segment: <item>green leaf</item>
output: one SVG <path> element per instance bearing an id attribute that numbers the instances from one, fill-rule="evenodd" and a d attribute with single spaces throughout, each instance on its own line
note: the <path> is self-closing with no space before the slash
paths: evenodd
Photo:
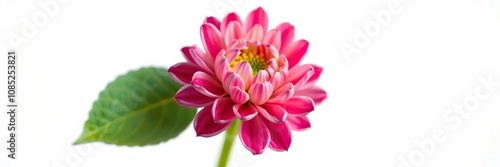
<path id="1" fill-rule="evenodd" d="M 178 105 L 175 101 L 174 97 L 176 92 L 181 86 L 172 79 L 164 68 L 149 67 L 133 71 L 119 77 L 114 81 L 108 84 L 106 88 L 100 93 L 98 100 L 94 102 L 93 107 L 89 114 L 89 118 L 85 123 L 83 132 L 74 144 L 78 144 L 99 141 L 110 144 L 133 146 L 142 146 L 160 143 L 176 137 L 188 126 L 193 119 L 197 109 L 189 109 Z"/>

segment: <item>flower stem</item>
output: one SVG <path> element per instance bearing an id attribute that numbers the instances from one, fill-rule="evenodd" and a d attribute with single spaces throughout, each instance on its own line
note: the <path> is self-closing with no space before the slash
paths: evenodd
<path id="1" fill-rule="evenodd" d="M 240 120 L 236 119 L 235 120 L 226 131 L 226 135 L 224 141 L 223 147 L 221 152 L 219 160 L 218 167 L 226 167 L 234 140 L 238 133 L 240 126 L 241 123 Z"/>

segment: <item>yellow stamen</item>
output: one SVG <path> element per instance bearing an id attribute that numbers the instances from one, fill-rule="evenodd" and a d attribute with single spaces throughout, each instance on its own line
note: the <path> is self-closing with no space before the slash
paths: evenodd
<path id="1" fill-rule="evenodd" d="M 252 69 L 252 72 L 254 76 L 258 71 L 262 70 L 266 70 L 265 69 L 267 65 L 267 62 L 263 55 L 262 54 L 258 54 L 255 52 L 250 52 L 247 50 L 242 50 L 242 51 L 234 60 L 230 65 L 231 70 L 239 63 L 245 61 L 249 63 Z"/>

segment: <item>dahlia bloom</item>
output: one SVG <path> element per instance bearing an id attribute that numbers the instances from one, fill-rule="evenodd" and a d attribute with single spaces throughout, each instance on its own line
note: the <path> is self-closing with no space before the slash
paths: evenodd
<path id="1" fill-rule="evenodd" d="M 169 68 L 168 72 L 177 82 L 183 85 L 175 95 L 176 102 L 184 107 L 193 108 L 203 107 L 194 119 L 194 128 L 198 136 L 209 137 L 216 135 L 228 128 L 235 119 L 241 120 L 239 136 L 244 146 L 254 154 L 261 154 L 268 147 L 277 151 L 287 151 L 291 143 L 291 130 L 303 130 L 311 126 L 306 115 L 314 110 L 315 105 L 323 101 L 326 97 L 326 92 L 315 84 L 322 71 L 321 67 L 311 64 L 300 65 L 299 63 L 306 53 L 309 43 L 304 39 L 294 40 L 294 27 L 288 23 L 279 24 L 276 28 L 268 30 L 268 18 L 266 12 L 260 7 L 251 12 L 243 22 L 236 13 L 229 13 L 221 21 L 213 17 L 207 17 L 201 27 L 201 37 L 204 49 L 195 45 L 184 47 L 181 50 L 187 62 L 181 62 Z"/>

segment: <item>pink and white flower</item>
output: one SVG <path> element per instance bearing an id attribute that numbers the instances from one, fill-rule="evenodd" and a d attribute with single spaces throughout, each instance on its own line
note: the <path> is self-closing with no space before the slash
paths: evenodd
<path id="1" fill-rule="evenodd" d="M 207 17 L 201 27 L 202 48 L 195 45 L 184 47 L 181 50 L 187 62 L 181 62 L 169 68 L 168 72 L 176 81 L 184 85 L 178 91 L 175 97 L 177 103 L 185 107 L 194 108 L 202 107 L 194 120 L 194 127 L 198 136 L 209 137 L 216 135 L 227 129 L 236 118 L 242 121 L 239 134 L 240 139 L 246 148 L 254 154 L 260 154 L 264 151 L 266 146 L 277 151 L 287 151 L 291 143 L 291 130 L 303 130 L 311 126 L 306 115 L 315 109 L 313 108 L 326 98 L 326 92 L 321 88 L 314 85 L 321 75 L 322 68 L 313 64 L 299 64 L 307 51 L 309 43 L 303 39 L 295 40 L 294 33 L 294 26 L 288 23 L 283 23 L 272 29 L 268 30 L 268 18 L 266 12 L 260 7 L 251 12 L 244 21 L 235 13 L 230 13 L 220 21 L 213 17 Z"/>

